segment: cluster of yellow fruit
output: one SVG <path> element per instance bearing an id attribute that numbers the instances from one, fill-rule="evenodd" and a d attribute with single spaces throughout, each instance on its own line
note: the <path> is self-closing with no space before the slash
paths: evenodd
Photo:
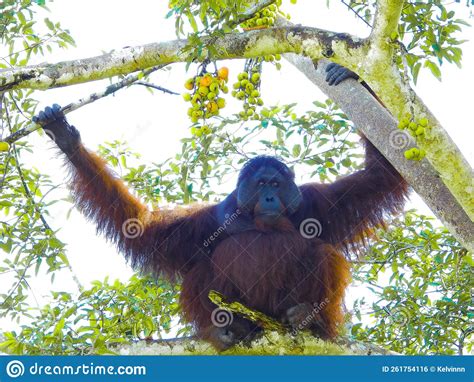
<path id="1" fill-rule="evenodd" d="M 409 160 L 420 160 L 424 158 L 426 154 L 427 153 L 423 150 L 415 147 L 405 151 L 404 154 L 405 158 Z"/>
<path id="2" fill-rule="evenodd" d="M 404 130 L 406 129 L 409 133 L 409 134 L 418 139 L 424 136 L 425 132 L 428 127 L 428 121 L 426 118 L 422 118 L 416 122 L 412 121 L 407 117 L 401 119 L 398 125 L 398 128 Z M 407 150 L 404 153 L 405 158 L 411 160 L 420 160 L 424 158 L 427 153 L 423 150 L 415 147 Z"/>
<path id="3" fill-rule="evenodd" d="M 420 137 L 424 135 L 425 133 L 426 128 L 428 128 L 428 120 L 425 118 L 421 118 L 417 123 L 413 121 L 411 121 L 407 118 L 402 118 L 398 124 L 398 128 L 403 130 L 407 129 L 410 134 L 414 137 Z"/>
<path id="4" fill-rule="evenodd" d="M 228 88 L 226 84 L 228 80 L 229 71 L 227 67 L 222 67 L 215 73 L 207 73 L 188 79 L 185 83 L 185 88 L 192 92 L 183 94 L 184 100 L 191 103 L 191 106 L 188 110 L 188 114 L 193 124 L 198 123 L 199 119 L 205 120 L 219 114 L 219 110 L 225 107 L 226 103 L 224 98 L 219 97 L 220 92 L 224 93 L 228 93 Z M 206 135 L 211 132 L 211 128 L 207 125 L 192 127 L 192 133 L 197 136 Z"/>
<path id="5" fill-rule="evenodd" d="M 290 20 L 290 15 L 283 12 L 278 8 L 281 6 L 282 0 L 277 0 L 274 4 L 268 5 L 270 6 L 264 8 L 259 12 L 254 15 L 254 17 L 242 23 L 241 26 L 244 30 L 262 29 L 274 26 L 277 16 L 280 15 Z M 281 54 L 276 54 L 274 55 L 265 55 L 260 59 L 266 62 L 273 62 L 281 60 Z M 277 70 L 281 68 L 281 64 L 276 63 Z"/>
<path id="6" fill-rule="evenodd" d="M 269 6 L 264 8 L 259 12 L 258 12 L 250 19 L 242 23 L 241 25 L 244 30 L 260 29 L 274 26 L 277 15 L 279 14 L 285 17 L 289 17 L 280 11 L 279 7 L 283 1 L 279 0 L 274 4 L 269 5 Z"/>
<path id="7" fill-rule="evenodd" d="M 244 102 L 243 107 L 244 110 L 239 113 L 240 117 L 244 120 L 248 120 L 250 118 L 256 120 L 260 118 L 256 110 L 257 106 L 263 106 L 263 101 L 260 97 L 260 91 L 261 77 L 260 70 L 261 66 L 257 65 L 252 68 L 249 67 L 247 71 L 244 71 L 238 74 L 238 81 L 233 84 L 232 96 Z"/>

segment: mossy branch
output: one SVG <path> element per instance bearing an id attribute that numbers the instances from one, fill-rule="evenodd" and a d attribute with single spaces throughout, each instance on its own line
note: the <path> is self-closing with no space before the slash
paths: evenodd
<path id="1" fill-rule="evenodd" d="M 363 40 L 353 36 L 340 34 L 316 28 L 294 26 L 247 31 L 240 33 L 230 33 L 221 37 L 203 38 L 202 43 L 204 48 L 198 58 L 194 56 L 195 50 L 187 49 L 188 40 L 177 40 L 153 43 L 133 47 L 129 47 L 99 56 L 50 64 L 49 63 L 10 69 L 0 70 L 0 91 L 21 88 L 26 88 L 43 90 L 109 78 L 118 75 L 123 75 L 155 66 L 192 60 L 201 61 L 208 58 L 209 52 L 205 47 L 212 43 L 215 53 L 211 58 L 216 60 L 242 58 L 252 58 L 270 54 L 291 52 L 304 54 L 316 59 L 326 56 L 345 57 L 351 61 L 349 66 L 354 66 L 357 62 L 356 58 L 350 60 L 351 53 L 359 52 L 363 47 Z"/>

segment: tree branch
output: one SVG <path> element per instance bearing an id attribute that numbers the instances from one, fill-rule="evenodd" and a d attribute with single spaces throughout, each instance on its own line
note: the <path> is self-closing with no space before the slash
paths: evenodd
<path id="1" fill-rule="evenodd" d="M 97 100 L 108 96 L 125 87 L 135 83 L 142 77 L 150 74 L 155 71 L 164 67 L 164 65 L 150 68 L 139 73 L 131 75 L 129 75 L 118 82 L 107 86 L 102 92 L 93 93 L 88 96 L 71 103 L 61 108 L 64 114 L 67 114 Z M 40 128 L 38 124 L 32 122 L 26 127 L 17 131 L 4 139 L 4 142 L 11 144 L 26 136 Z M 158 89 L 163 91 L 167 89 Z"/>
<path id="2" fill-rule="evenodd" d="M 389 47 L 392 33 L 397 31 L 398 24 L 401 16 L 404 0 L 377 0 L 377 10 L 375 14 L 375 19 L 373 29 L 369 39 L 380 50 L 386 52 L 390 51 Z"/>
<path id="3" fill-rule="evenodd" d="M 414 146 L 414 143 L 410 136 L 397 128 L 397 122 L 390 114 L 358 81 L 350 79 L 344 81 L 336 87 L 328 85 L 325 79 L 325 69 L 329 62 L 325 60 L 319 60 L 317 70 L 310 59 L 288 53 L 285 58 L 302 72 L 329 97 L 336 102 L 354 123 L 394 166 L 404 178 L 423 199 L 430 209 L 467 249 L 474 251 L 474 224 L 443 182 L 441 181 L 438 173 L 430 162 L 425 159 L 419 162 L 405 160 L 403 155 L 405 150 Z"/>
<path id="4" fill-rule="evenodd" d="M 38 89 L 42 90 L 81 83 L 104 79 L 117 75 L 123 75 L 154 66 L 187 61 L 191 59 L 201 61 L 208 58 L 209 53 L 205 46 L 212 44 L 217 52 L 211 59 L 253 58 L 269 54 L 292 52 L 305 54 L 315 59 L 333 55 L 338 57 L 343 55 L 349 66 L 355 66 L 362 53 L 364 40 L 345 34 L 340 34 L 316 28 L 295 26 L 289 27 L 272 28 L 227 34 L 221 37 L 202 38 L 203 48 L 200 57 L 193 57 L 194 51 L 187 46 L 187 40 L 178 40 L 154 43 L 133 47 L 129 47 L 99 56 L 83 59 L 61 62 L 54 64 L 41 64 L 33 66 L 0 70 L 0 91 L 22 88 Z"/>

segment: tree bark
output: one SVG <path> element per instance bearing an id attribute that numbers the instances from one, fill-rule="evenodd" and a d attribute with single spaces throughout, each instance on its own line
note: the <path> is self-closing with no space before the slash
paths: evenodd
<path id="1" fill-rule="evenodd" d="M 410 161 L 405 159 L 404 151 L 416 145 L 410 135 L 397 128 L 397 122 L 393 117 L 358 81 L 351 79 L 345 80 L 337 86 L 329 86 L 325 80 L 325 68 L 330 62 L 326 60 L 320 60 L 316 67 L 310 59 L 292 54 L 287 54 L 283 56 L 304 74 L 330 98 L 334 100 L 355 124 L 392 164 L 422 198 L 431 210 L 460 242 L 470 251 L 474 251 L 474 224 L 443 182 L 441 181 L 438 173 L 426 158 L 421 161 Z"/>

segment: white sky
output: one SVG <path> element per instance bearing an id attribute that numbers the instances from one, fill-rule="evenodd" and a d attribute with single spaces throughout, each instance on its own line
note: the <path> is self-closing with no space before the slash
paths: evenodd
<path id="1" fill-rule="evenodd" d="M 83 142 L 93 150 L 99 143 L 119 139 L 127 141 L 133 151 L 141 152 L 143 162 L 161 161 L 173 155 L 181 146 L 179 139 L 187 135 L 189 123 L 186 114 L 187 105 L 180 96 L 167 95 L 157 92 L 152 96 L 144 87 L 136 86 L 82 108 L 68 115 L 69 120 L 81 131 Z M 56 51 L 38 61 L 54 62 L 99 55 L 104 51 L 151 42 L 175 39 L 174 20 L 164 20 L 168 10 L 166 1 L 148 0 L 134 1 L 114 0 L 46 1 L 51 13 L 45 16 L 69 29 L 77 44 L 77 48 Z M 474 85 L 474 29 L 466 29 L 462 38 L 470 40 L 462 46 L 464 52 L 463 69 L 458 69 L 455 65 L 443 64 L 443 82 L 439 82 L 428 72 L 421 72 L 416 91 L 444 126 L 470 163 L 474 162 L 472 107 L 472 89 Z M 88 286 L 90 281 L 97 279 L 102 280 L 107 274 L 112 278 L 128 279 L 132 272 L 116 250 L 95 234 L 95 227 L 86 221 L 75 210 L 67 221 L 66 211 L 53 207 L 48 221 L 54 229 L 60 228 L 59 238 L 68 244 L 68 256 L 74 270 L 83 284 Z M 283 63 L 283 69 L 279 72 L 269 65 L 264 70 L 262 92 L 266 105 L 298 102 L 301 110 L 309 110 L 314 99 L 325 99 L 321 92 L 290 65 Z M 368 28 L 336 0 L 331 1 L 330 8 L 326 9 L 326 1 L 299 0 L 297 5 L 284 7 L 292 14 L 292 22 L 362 36 L 368 35 Z M 53 177 L 54 182 L 61 183 L 66 177 L 52 144 L 46 138 L 35 135 L 30 139 L 36 149 L 28 161 Z M 41 108 L 56 102 L 63 105 L 106 87 L 108 80 L 38 93 Z M 75 290 L 70 274 L 66 271 L 51 285 L 48 278 L 31 279 L 31 284 L 40 303 L 50 290 Z M 189 77 L 182 64 L 177 64 L 170 71 L 157 74 L 151 78 L 154 83 L 179 92 L 183 91 L 184 80 Z M 230 68 L 231 83 L 243 66 L 243 60 L 223 63 Z M 426 213 L 430 213 L 417 196 L 413 195 L 411 204 Z M 465 5 L 455 5 L 460 11 L 459 16 L 469 17 Z M 68 193 L 63 188 L 50 197 L 65 197 Z M 0 327 L 5 330 L 13 326 L 9 321 L 0 321 Z M 231 182 L 224 188 L 230 192 L 233 186 Z M 224 112 L 236 110 L 231 104 Z M 353 297 L 361 291 L 352 290 Z"/>

